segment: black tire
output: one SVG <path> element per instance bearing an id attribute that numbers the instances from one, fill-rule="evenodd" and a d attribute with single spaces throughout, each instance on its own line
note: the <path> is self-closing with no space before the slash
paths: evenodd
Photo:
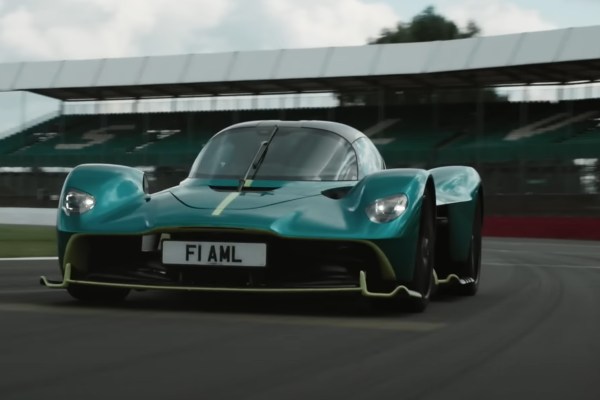
<path id="1" fill-rule="evenodd" d="M 408 311 L 415 312 L 423 312 L 428 305 L 435 288 L 434 273 L 433 274 L 435 259 L 435 206 L 433 197 L 426 191 L 422 199 L 419 233 L 415 258 L 415 270 L 412 282 L 409 284 L 409 288 L 421 294 L 421 298 L 412 297 L 407 301 Z"/>
<path id="2" fill-rule="evenodd" d="M 473 222 L 473 229 L 471 237 L 469 256 L 468 260 L 460 265 L 458 269 L 459 275 L 462 279 L 469 278 L 473 281 L 456 287 L 457 294 L 465 296 L 474 296 L 477 292 L 479 287 L 481 267 L 481 259 L 482 237 L 481 231 L 482 225 L 481 200 L 478 200 L 476 206 Z"/>
<path id="3" fill-rule="evenodd" d="M 67 288 L 68 293 L 74 298 L 85 303 L 96 304 L 113 304 L 123 302 L 128 295 L 131 289 L 121 288 L 116 288 L 82 285 L 69 285 Z"/>

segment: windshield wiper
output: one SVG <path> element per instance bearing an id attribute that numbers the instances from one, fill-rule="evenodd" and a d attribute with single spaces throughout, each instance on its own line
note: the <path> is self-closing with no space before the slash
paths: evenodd
<path id="1" fill-rule="evenodd" d="M 264 160 L 269 147 L 273 139 L 279 128 L 279 126 L 275 125 L 269 136 L 268 140 L 261 142 L 259 148 L 254 156 L 252 161 L 248 167 L 242 179 L 240 179 L 237 191 L 240 192 L 242 191 L 245 185 L 252 170 L 254 170 L 250 179 L 254 179 L 258 170 L 260 166 Z"/>

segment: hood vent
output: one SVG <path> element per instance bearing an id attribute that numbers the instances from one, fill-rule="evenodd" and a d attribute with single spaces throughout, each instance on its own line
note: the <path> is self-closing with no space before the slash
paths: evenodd
<path id="1" fill-rule="evenodd" d="M 327 197 L 332 199 L 337 200 L 344 198 L 350 191 L 353 187 L 354 186 L 347 186 L 343 187 L 340 187 L 328 189 L 321 192 L 321 194 Z"/>
<path id="2" fill-rule="evenodd" d="M 249 187 L 244 187 L 242 191 L 245 192 L 264 192 L 273 191 L 278 189 L 281 187 L 255 187 L 251 186 Z M 237 186 L 222 186 L 210 185 L 209 187 L 213 190 L 221 192 L 233 192 L 238 190 Z"/>

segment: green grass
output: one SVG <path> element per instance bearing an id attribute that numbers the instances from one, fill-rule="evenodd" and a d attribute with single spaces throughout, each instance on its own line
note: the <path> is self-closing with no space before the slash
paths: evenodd
<path id="1" fill-rule="evenodd" d="M 0 225 L 0 258 L 5 257 L 28 257 L 51 256 L 56 256 L 57 252 L 55 227 L 47 226 L 8 225 Z"/>

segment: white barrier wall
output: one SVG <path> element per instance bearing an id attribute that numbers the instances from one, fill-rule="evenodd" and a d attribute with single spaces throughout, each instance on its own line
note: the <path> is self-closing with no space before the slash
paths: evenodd
<path id="1" fill-rule="evenodd" d="M 53 208 L 0 208 L 0 224 L 38 225 L 50 226 L 54 226 L 56 223 L 57 210 Z"/>

